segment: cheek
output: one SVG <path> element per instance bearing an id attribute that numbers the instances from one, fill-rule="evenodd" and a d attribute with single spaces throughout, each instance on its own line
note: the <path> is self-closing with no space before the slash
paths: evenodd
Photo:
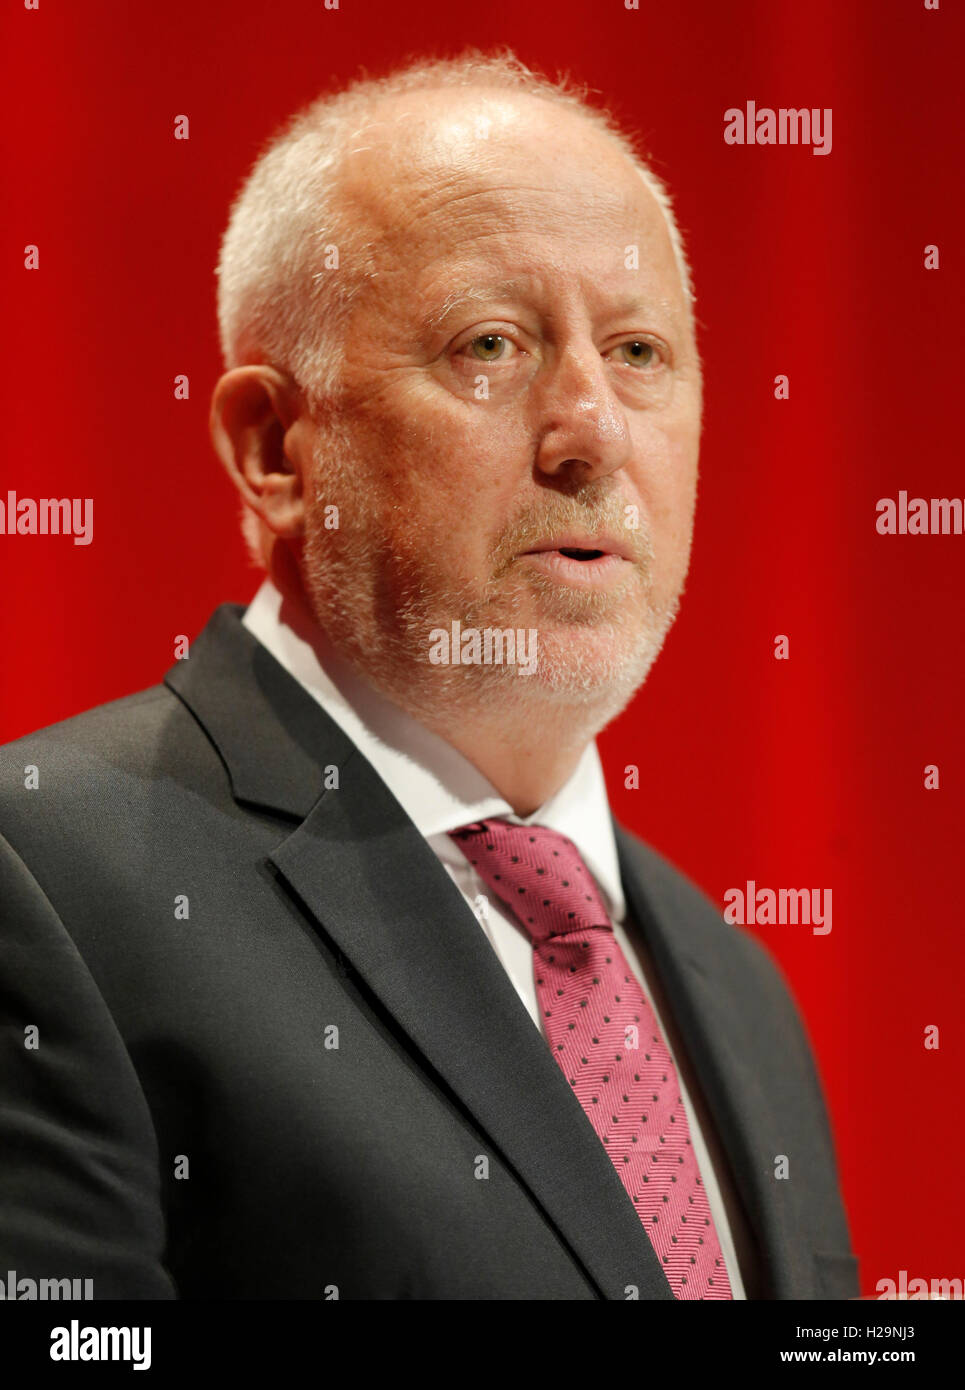
<path id="1" fill-rule="evenodd" d="M 695 508 L 699 438 L 697 430 L 691 426 L 663 429 L 648 425 L 646 437 L 640 442 L 637 457 L 643 460 L 637 475 L 637 485 L 651 522 L 653 543 L 661 572 L 666 572 L 668 581 L 674 582 L 678 570 L 685 567 L 689 551 Z"/>
<path id="2" fill-rule="evenodd" d="M 448 551 L 467 546 L 484 554 L 512 509 L 513 497 L 526 470 L 526 441 L 519 423 L 481 403 L 472 405 L 452 400 L 428 404 L 414 391 L 408 401 L 394 402 L 390 411 L 383 400 L 371 402 L 361 421 L 359 434 L 364 454 L 362 485 L 380 498 L 380 509 L 393 532 L 418 529 L 432 531 Z"/>

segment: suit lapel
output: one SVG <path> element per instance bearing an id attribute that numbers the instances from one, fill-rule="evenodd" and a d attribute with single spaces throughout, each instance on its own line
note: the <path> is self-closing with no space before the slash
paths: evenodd
<path id="1" fill-rule="evenodd" d="M 269 857 L 324 934 L 347 960 L 531 1194 L 604 1299 L 624 1300 L 631 1285 L 642 1299 L 674 1299 L 651 1243 L 602 1145 L 465 901 L 416 827 L 361 753 L 312 698 L 241 625 L 242 607 L 222 604 L 195 643 L 190 658 L 171 668 L 164 680 L 198 718 L 224 760 L 237 800 L 288 814 L 300 821 Z M 339 788 L 325 790 L 325 766 L 339 768 Z"/>
<path id="2" fill-rule="evenodd" d="M 787 1185 L 774 1182 L 772 1158 L 781 1151 L 781 1137 L 772 1129 L 771 1114 L 751 1065 L 731 1047 L 733 996 L 715 975 L 715 961 L 690 954 L 674 927 L 680 913 L 663 903 L 652 877 L 646 875 L 631 837 L 615 823 L 621 870 L 627 900 L 649 948 L 708 1105 L 762 1255 L 774 1298 L 813 1298 L 811 1254 L 792 1223 L 781 1198 Z"/>
<path id="3" fill-rule="evenodd" d="M 464 900 L 430 848 L 360 754 L 343 768 L 340 790 L 326 794 L 303 823 L 271 856 L 274 864 L 434 1070 L 529 1189 L 605 1297 L 623 1299 L 627 1285 L 637 1285 L 643 1298 L 671 1296 L 649 1240 L 596 1134 Z"/>

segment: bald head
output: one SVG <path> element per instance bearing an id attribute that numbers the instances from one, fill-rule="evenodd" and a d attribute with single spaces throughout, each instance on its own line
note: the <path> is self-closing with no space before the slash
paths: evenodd
<path id="1" fill-rule="evenodd" d="M 648 264 L 673 262 L 682 313 L 690 313 L 689 277 L 682 262 L 665 203 L 656 196 L 636 163 L 610 134 L 586 118 L 579 108 L 558 108 L 531 94 L 480 85 L 455 90 L 433 89 L 390 95 L 373 104 L 340 164 L 336 195 L 356 233 L 361 262 L 368 278 L 391 273 L 405 260 L 411 265 L 416 242 L 421 242 L 424 264 L 432 262 L 442 217 L 449 223 L 451 235 L 470 244 L 501 193 L 513 187 L 529 196 L 501 209 L 514 226 L 525 218 L 536 232 L 551 221 L 581 234 L 590 226 L 594 238 L 607 252 Z M 631 213 L 640 238 L 615 248 L 614 231 Z"/>
<path id="2" fill-rule="evenodd" d="M 233 205 L 218 264 L 218 311 L 222 351 L 228 368 L 248 362 L 270 362 L 291 372 L 310 393 L 318 397 L 336 386 L 339 332 L 347 309 L 377 267 L 372 261 L 364 232 L 338 193 L 346 177 L 364 206 L 369 199 L 352 167 L 369 142 L 384 139 L 390 122 L 423 130 L 426 158 L 434 145 L 440 164 L 456 158 L 478 159 L 495 126 L 503 129 L 518 118 L 521 104 L 543 110 L 549 126 L 598 135 L 630 162 L 662 210 L 686 299 L 693 300 L 690 274 L 668 191 L 608 113 L 588 104 L 585 93 L 564 77 L 554 82 L 530 70 L 509 52 L 490 56 L 471 50 L 459 58 L 416 62 L 383 78 L 358 80 L 336 93 L 319 98 L 293 118 L 262 151 Z M 384 165 L 369 175 L 370 190 L 389 172 Z"/>
<path id="3" fill-rule="evenodd" d="M 338 170 L 337 198 L 354 230 L 359 280 L 351 306 L 352 341 L 404 353 L 414 341 L 429 352 L 460 313 L 494 311 L 501 305 L 534 316 L 545 313 L 552 332 L 568 307 L 585 314 L 623 312 L 630 328 L 634 313 L 662 316 L 682 338 L 693 336 L 692 312 L 664 208 L 620 146 L 576 109 L 559 109 L 534 96 L 480 86 L 455 90 L 423 90 L 386 97 L 367 115 Z"/>

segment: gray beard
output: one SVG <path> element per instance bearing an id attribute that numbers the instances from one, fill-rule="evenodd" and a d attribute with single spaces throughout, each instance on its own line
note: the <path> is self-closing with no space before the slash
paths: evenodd
<path id="1" fill-rule="evenodd" d="M 434 546 L 414 533 L 407 553 L 388 556 L 378 543 L 379 521 L 360 490 L 345 436 L 335 429 L 315 453 L 316 478 L 325 480 L 325 497 L 308 504 L 302 564 L 304 581 L 316 620 L 336 650 L 377 690 L 425 724 L 442 732 L 447 726 L 497 722 L 508 742 L 526 742 L 544 728 L 574 744 L 587 741 L 622 711 L 648 676 L 679 610 L 679 595 L 662 608 L 653 603 L 651 589 L 653 551 L 646 534 L 635 535 L 637 567 L 630 581 L 643 588 L 642 603 L 613 605 L 609 594 L 564 589 L 548 576 L 531 570 L 525 581 L 512 573 L 513 558 L 551 525 L 572 523 L 576 506 L 585 525 L 616 524 L 617 500 L 608 486 L 577 489 L 569 496 L 549 493 L 538 517 L 525 516 L 506 530 L 493 553 L 492 578 L 483 591 L 456 583 L 450 573 L 433 561 Z M 502 664 L 430 664 L 430 633 L 457 622 L 465 629 L 530 628 L 534 619 L 521 616 L 535 589 L 549 618 L 581 629 L 574 641 L 558 630 L 540 634 L 537 672 L 522 676 L 517 666 Z M 351 541 L 338 547 L 324 526 L 324 505 L 333 500 L 351 520 Z"/>

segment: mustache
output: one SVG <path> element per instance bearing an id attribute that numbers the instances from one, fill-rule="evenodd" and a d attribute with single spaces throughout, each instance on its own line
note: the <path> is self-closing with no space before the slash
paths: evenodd
<path id="1" fill-rule="evenodd" d="M 572 532 L 620 537 L 629 549 L 633 561 L 648 570 L 653 558 L 652 542 L 640 506 L 611 490 L 601 492 L 595 484 L 569 495 L 550 494 L 545 500 L 522 509 L 502 531 L 490 552 L 494 579 L 504 572 L 519 554 L 532 548 L 547 537 Z"/>

